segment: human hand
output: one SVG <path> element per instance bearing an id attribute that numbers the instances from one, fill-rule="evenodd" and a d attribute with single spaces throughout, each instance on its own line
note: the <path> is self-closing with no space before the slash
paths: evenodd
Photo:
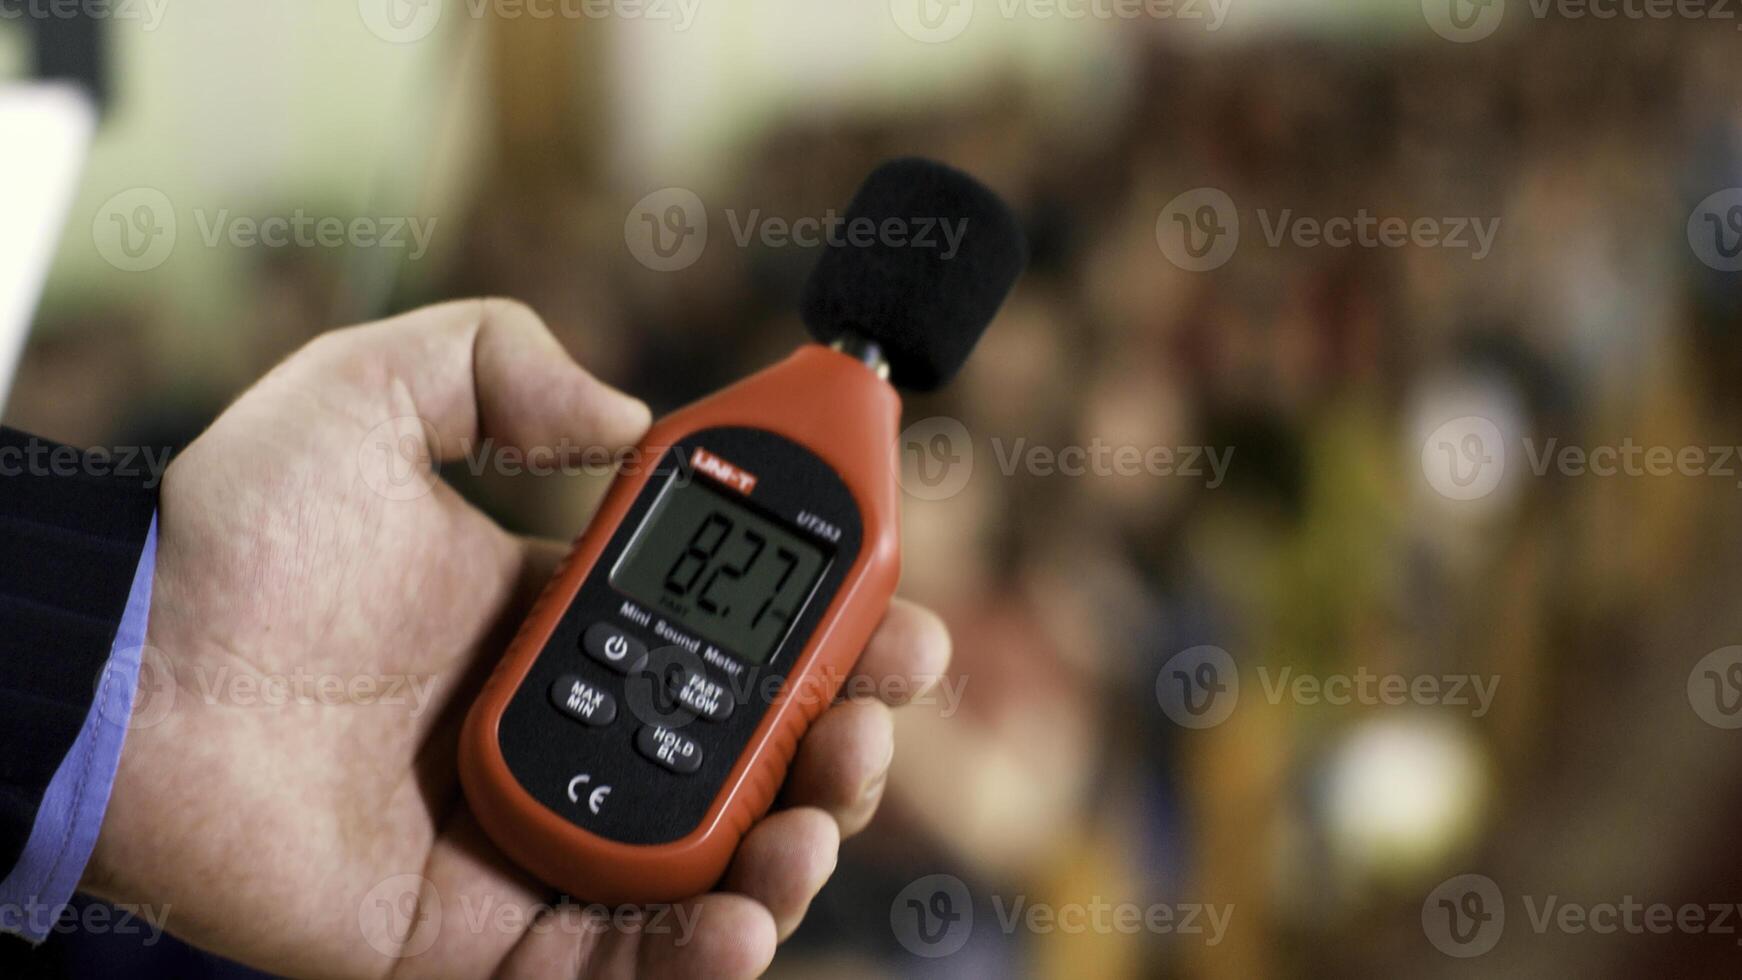
<path id="1" fill-rule="evenodd" d="M 658 931 L 571 904 L 551 908 L 554 892 L 505 860 L 469 815 L 454 773 L 458 730 L 467 708 L 564 549 L 508 534 L 436 478 L 408 493 L 402 481 L 383 484 L 375 443 L 449 460 L 483 437 L 505 447 L 613 448 L 635 444 L 650 423 L 647 407 L 593 379 L 573 363 L 531 310 L 502 300 L 449 303 L 320 337 L 261 379 L 176 460 L 164 479 L 148 658 L 108 812 L 83 887 L 97 897 L 167 910 L 167 929 L 191 943 L 254 966 L 296 976 L 749 976 L 763 971 L 833 869 L 840 839 L 863 828 L 879 802 L 893 749 L 889 703 L 850 699 L 828 709 L 800 745 L 780 808 L 749 831 L 719 891 L 674 906 Z M 914 692 L 945 669 L 950 644 L 936 616 L 897 599 L 856 667 L 879 691 Z M 166 691 L 151 691 L 152 663 L 168 667 Z"/>

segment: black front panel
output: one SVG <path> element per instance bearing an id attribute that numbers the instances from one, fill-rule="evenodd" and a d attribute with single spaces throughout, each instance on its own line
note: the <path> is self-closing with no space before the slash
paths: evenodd
<path id="1" fill-rule="evenodd" d="M 589 831 L 626 844 L 660 844 L 680 839 L 697 827 L 857 558 L 862 539 L 862 519 L 849 491 L 829 466 L 805 448 L 764 430 L 732 427 L 703 430 L 678 441 L 660 461 L 504 712 L 497 737 L 509 770 L 540 803 Z M 694 465 L 699 447 L 706 474 Z"/>

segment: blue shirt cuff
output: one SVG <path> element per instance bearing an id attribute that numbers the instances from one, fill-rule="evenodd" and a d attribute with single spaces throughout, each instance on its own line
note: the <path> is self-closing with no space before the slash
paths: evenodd
<path id="1" fill-rule="evenodd" d="M 100 678 L 96 695 L 75 743 L 58 768 L 45 793 L 19 861 L 0 885 L 0 929 L 39 943 L 46 939 L 75 891 L 94 848 L 107 808 L 124 741 L 137 685 L 150 608 L 157 539 L 157 521 L 153 518 L 113 646 Z"/>

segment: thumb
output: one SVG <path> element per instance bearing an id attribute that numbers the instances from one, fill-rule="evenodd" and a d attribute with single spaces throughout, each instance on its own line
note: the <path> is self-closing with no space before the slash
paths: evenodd
<path id="1" fill-rule="evenodd" d="M 576 364 L 537 314 L 518 301 L 490 298 L 452 302 L 418 309 L 391 319 L 326 334 L 308 349 L 312 369 L 411 402 L 398 408 L 423 420 L 433 431 L 441 459 L 455 459 L 477 440 L 488 438 L 520 450 L 552 452 L 563 462 L 579 461 L 591 450 L 615 450 L 640 440 L 652 418 L 647 405 L 599 381 Z"/>

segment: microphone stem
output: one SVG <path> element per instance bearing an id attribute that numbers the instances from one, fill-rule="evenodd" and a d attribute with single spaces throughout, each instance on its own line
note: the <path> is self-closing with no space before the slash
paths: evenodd
<path id="1" fill-rule="evenodd" d="M 890 372 L 890 365 L 880 346 L 875 341 L 852 332 L 846 332 L 839 336 L 829 345 L 832 349 L 848 355 L 861 362 L 882 380 L 887 380 Z"/>

